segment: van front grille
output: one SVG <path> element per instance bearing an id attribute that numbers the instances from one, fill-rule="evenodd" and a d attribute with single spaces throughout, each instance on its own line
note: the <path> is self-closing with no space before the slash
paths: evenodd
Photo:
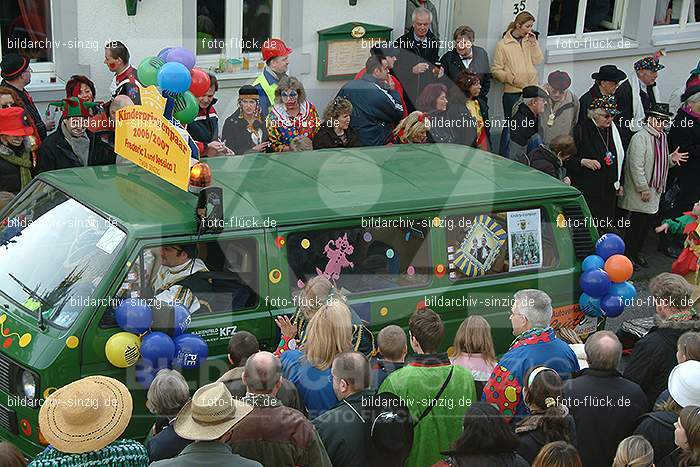
<path id="1" fill-rule="evenodd" d="M 594 242 L 589 229 L 589 222 L 587 222 L 580 205 L 566 205 L 562 208 L 565 216 L 569 222 L 576 258 L 580 260 L 590 255 L 595 253 Z"/>
<path id="2" fill-rule="evenodd" d="M 10 393 L 12 368 L 13 364 L 11 360 L 4 355 L 0 353 L 0 390 Z"/>
<path id="3" fill-rule="evenodd" d="M 17 418 L 15 412 L 5 407 L 0 405 L 0 429 L 4 430 L 18 436 Z"/>

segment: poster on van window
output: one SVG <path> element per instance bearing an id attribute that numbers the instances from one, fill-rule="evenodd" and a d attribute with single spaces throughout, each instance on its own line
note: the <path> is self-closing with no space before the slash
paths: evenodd
<path id="1" fill-rule="evenodd" d="M 538 209 L 508 212 L 507 217 L 508 240 L 509 256 L 510 260 L 509 271 L 519 271 L 532 269 L 536 269 L 542 267 L 542 244 L 540 210 Z"/>

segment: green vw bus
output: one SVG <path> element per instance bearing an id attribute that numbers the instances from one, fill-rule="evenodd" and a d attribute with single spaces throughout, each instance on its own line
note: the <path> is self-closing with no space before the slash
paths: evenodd
<path id="1" fill-rule="evenodd" d="M 215 185 L 223 190 L 223 218 L 220 233 L 198 233 L 195 212 L 198 199 L 136 166 L 69 169 L 46 173 L 37 178 L 0 214 L 0 437 L 17 445 L 27 456 L 34 456 L 45 444 L 38 426 L 38 411 L 43 399 L 55 389 L 87 375 L 106 375 L 123 380 L 134 394 L 134 416 L 124 436 L 143 440 L 153 420 L 145 406 L 146 390 L 136 382 L 134 367 L 121 370 L 106 360 L 105 343 L 119 330 L 114 319 L 114 309 L 123 297 L 142 297 L 167 248 L 197 245 L 195 254 L 207 267 L 198 273 L 207 291 L 193 290 L 201 305 L 192 315 L 189 330 L 208 342 L 209 358 L 197 369 L 183 371 L 193 388 L 215 380 L 227 369 L 227 342 L 238 329 L 255 333 L 263 348 L 274 350 L 280 340 L 274 317 L 294 312 L 298 293 L 308 279 L 323 273 L 346 293 L 354 310 L 375 333 L 390 322 L 405 326 L 415 307 L 425 304 L 442 315 L 448 332 L 443 347 L 448 348 L 459 324 L 469 314 L 482 314 L 491 324 L 498 353 L 506 351 L 512 339 L 509 317 L 512 294 L 522 288 L 540 288 L 551 294 L 555 308 L 554 324 L 572 327 L 582 334 L 594 331 L 599 323 L 578 310 L 580 262 L 592 251 L 598 233 L 584 220 L 590 214 L 581 193 L 551 177 L 505 158 L 457 145 L 408 145 L 208 159 Z"/>

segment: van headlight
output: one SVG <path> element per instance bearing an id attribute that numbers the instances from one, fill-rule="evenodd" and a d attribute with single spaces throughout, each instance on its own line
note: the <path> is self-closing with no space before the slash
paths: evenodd
<path id="1" fill-rule="evenodd" d="M 18 387 L 19 394 L 25 397 L 30 399 L 34 399 L 37 391 L 38 381 L 34 374 L 27 370 L 21 370 Z"/>

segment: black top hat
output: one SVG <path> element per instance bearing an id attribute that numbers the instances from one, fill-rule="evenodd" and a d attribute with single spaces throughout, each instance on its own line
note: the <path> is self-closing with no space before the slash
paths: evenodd
<path id="1" fill-rule="evenodd" d="M 626 73 L 619 69 L 614 65 L 604 65 L 600 67 L 598 72 L 592 74 L 591 77 L 595 80 L 601 80 L 608 81 L 619 82 L 623 80 L 627 77 Z"/>
<path id="2" fill-rule="evenodd" d="M 686 90 L 681 97 L 681 102 L 685 102 L 689 98 L 695 94 L 700 93 L 700 85 L 696 85 L 698 86 L 693 86 L 686 89 Z"/>
<path id="3" fill-rule="evenodd" d="M 29 60 L 25 57 L 15 53 L 10 53 L 5 55 L 0 63 L 0 75 L 7 80 L 11 80 L 22 74 L 29 66 Z"/>
<path id="4" fill-rule="evenodd" d="M 670 119 L 672 115 L 670 111 L 669 104 L 665 103 L 652 103 L 649 109 L 645 112 L 647 116 L 651 116 L 665 118 Z"/>
<path id="5" fill-rule="evenodd" d="M 538 86 L 527 86 L 523 88 L 522 95 L 523 98 L 536 98 L 534 97 L 548 98 L 549 96 L 545 90 Z"/>

